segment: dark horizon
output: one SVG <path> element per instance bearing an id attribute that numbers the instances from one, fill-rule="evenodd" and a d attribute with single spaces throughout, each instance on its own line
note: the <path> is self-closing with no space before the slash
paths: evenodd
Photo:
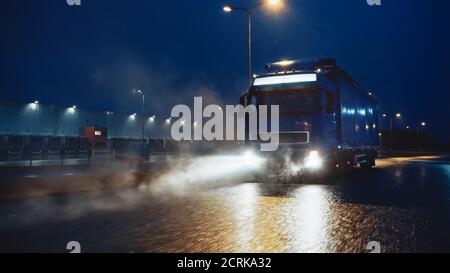
<path id="1" fill-rule="evenodd" d="M 173 104 L 191 103 L 193 95 L 204 95 L 209 101 L 235 104 L 247 86 L 246 17 L 238 11 L 227 15 L 221 10 L 224 4 L 245 5 L 258 2 L 230 1 L 180 1 L 172 2 L 132 1 L 82 1 L 81 7 L 69 7 L 65 0 L 51 1 L 18 0 L 0 2 L 0 33 L 2 37 L 0 71 L 1 99 L 28 101 L 38 100 L 46 104 L 75 105 L 88 109 L 123 112 L 140 112 L 139 98 L 132 96 L 131 91 L 135 88 L 143 89 L 147 96 L 147 114 L 168 115 Z M 426 121 L 432 134 L 442 141 L 450 139 L 450 128 L 446 119 L 450 114 L 448 103 L 450 97 L 446 83 L 450 61 L 448 32 L 449 20 L 446 15 L 450 2 L 438 0 L 426 5 L 421 1 L 383 1 L 380 7 L 368 6 L 365 0 L 339 1 L 328 0 L 316 1 L 296 1 L 290 0 L 283 12 L 275 13 L 262 9 L 254 15 L 253 66 L 255 73 L 262 73 L 264 64 L 277 60 L 334 57 L 340 65 L 366 89 L 372 92 L 379 99 L 381 111 L 389 113 L 402 112 L 404 119 L 404 126 Z"/>

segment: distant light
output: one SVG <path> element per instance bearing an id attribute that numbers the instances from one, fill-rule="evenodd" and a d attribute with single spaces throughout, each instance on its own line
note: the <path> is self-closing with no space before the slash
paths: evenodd
<path id="1" fill-rule="evenodd" d="M 171 122 L 171 118 L 167 118 L 169 119 L 166 119 L 166 123 L 169 124 Z"/>
<path id="2" fill-rule="evenodd" d="M 366 130 L 369 130 L 370 126 L 368 125 L 365 126 Z"/>
<path id="3" fill-rule="evenodd" d="M 381 115 L 384 117 L 387 117 L 387 115 L 385 114 Z"/>
<path id="4" fill-rule="evenodd" d="M 223 9 L 225 12 L 231 12 L 232 10 L 233 9 L 229 6 L 224 6 Z"/>
<path id="5" fill-rule="evenodd" d="M 280 0 L 267 0 L 267 3 L 271 6 L 275 6 L 280 4 Z"/>
<path id="6" fill-rule="evenodd" d="M 72 105 L 72 109 L 76 109 L 78 107 L 74 105 L 73 107 Z"/>
<path id="7" fill-rule="evenodd" d="M 319 67 L 317 70 L 316 68 L 316 73 L 321 73 L 322 71 Z"/>
<path id="8" fill-rule="evenodd" d="M 410 126 L 406 126 L 406 129 L 410 129 Z"/>
<path id="9" fill-rule="evenodd" d="M 37 101 L 34 101 L 34 104 L 39 104 L 39 101 L 35 100 Z"/>
<path id="10" fill-rule="evenodd" d="M 382 135 L 382 133 L 377 134 L 381 137 Z"/>
<path id="11" fill-rule="evenodd" d="M 134 112 L 133 116 L 137 116 L 136 112 L 135 114 Z"/>
<path id="12" fill-rule="evenodd" d="M 397 113 L 396 116 L 397 118 L 401 118 L 401 114 L 399 113 Z"/>
<path id="13" fill-rule="evenodd" d="M 427 125 L 427 123 L 426 122 L 422 122 L 421 125 L 422 127 L 423 125 L 423 127 Z"/>
<path id="14" fill-rule="evenodd" d="M 372 96 L 372 93 L 371 92 L 367 93 L 370 95 L 368 96 Z"/>
<path id="15" fill-rule="evenodd" d="M 38 104 L 34 103 L 30 103 L 26 106 L 29 108 L 33 110 L 37 110 L 38 106 Z"/>
<path id="16" fill-rule="evenodd" d="M 362 116 L 366 116 L 366 110 L 364 109 L 360 109 L 357 111 L 358 113 L 359 114 Z"/>
<path id="17" fill-rule="evenodd" d="M 275 62 L 274 65 L 285 66 L 289 66 L 295 63 L 295 61 L 291 60 L 285 60 L 283 61 Z"/>
<path id="18" fill-rule="evenodd" d="M 153 116 L 149 118 L 150 122 L 154 122 L 155 120 L 155 116 Z"/>
<path id="19" fill-rule="evenodd" d="M 198 121 L 196 121 L 193 123 L 194 127 L 197 127 L 198 125 Z"/>
<path id="20" fill-rule="evenodd" d="M 271 76 L 267 77 L 263 77 L 255 79 L 254 84 L 254 86 L 270 85 L 281 84 L 293 83 L 312 82 L 316 82 L 317 80 L 317 75 L 315 74 L 295 74 L 293 75 Z"/>
<path id="21" fill-rule="evenodd" d="M 373 124 L 372 128 L 373 126 L 373 129 L 376 129 L 377 125 L 375 124 Z"/>

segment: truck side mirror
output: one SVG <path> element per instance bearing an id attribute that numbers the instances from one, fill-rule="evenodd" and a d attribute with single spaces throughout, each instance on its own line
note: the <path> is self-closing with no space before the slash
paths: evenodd
<path id="1" fill-rule="evenodd" d="M 239 104 L 245 107 L 246 106 L 246 102 L 245 102 L 247 95 L 247 94 L 243 95 L 242 95 L 239 100 Z"/>

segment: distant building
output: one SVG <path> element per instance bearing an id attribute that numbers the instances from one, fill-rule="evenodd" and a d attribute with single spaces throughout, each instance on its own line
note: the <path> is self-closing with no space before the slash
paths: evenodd
<path id="1" fill-rule="evenodd" d="M 139 115 L 105 111 L 96 111 L 81 109 L 77 107 L 64 107 L 53 105 L 45 105 L 38 102 L 24 103 L 4 101 L 0 101 L 0 135 L 23 135 L 46 136 L 81 136 L 84 127 L 100 127 L 107 128 L 108 139 L 115 138 L 142 138 L 142 118 L 145 122 L 145 138 L 170 138 L 170 124 L 167 123 L 165 118 L 151 117 L 143 117 Z"/>

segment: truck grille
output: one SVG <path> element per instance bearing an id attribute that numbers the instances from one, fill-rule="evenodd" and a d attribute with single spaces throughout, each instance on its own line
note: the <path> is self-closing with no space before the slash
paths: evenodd
<path id="1" fill-rule="evenodd" d="M 309 141 L 309 133 L 307 132 L 296 132 L 290 133 L 280 133 L 279 136 L 280 140 L 279 138 L 280 143 L 308 143 Z"/>
<path id="2" fill-rule="evenodd" d="M 305 144 L 309 143 L 309 132 L 280 132 L 279 135 L 279 143 L 282 144 Z"/>

